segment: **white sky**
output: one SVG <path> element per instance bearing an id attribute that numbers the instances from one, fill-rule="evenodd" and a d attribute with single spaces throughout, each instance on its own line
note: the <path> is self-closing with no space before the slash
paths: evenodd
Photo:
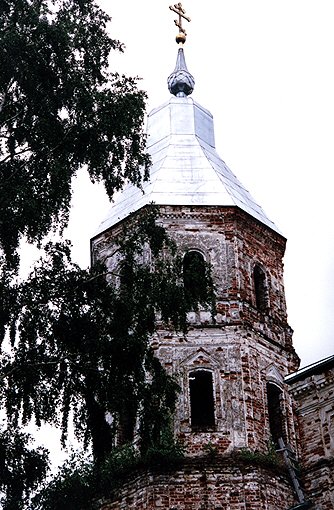
<path id="1" fill-rule="evenodd" d="M 285 282 L 289 322 L 294 331 L 294 344 L 304 366 L 334 353 L 334 267 L 331 256 L 334 250 L 332 180 L 334 164 L 334 83 L 333 60 L 334 53 L 333 0 L 207 0 L 203 3 L 195 0 L 183 0 L 183 5 L 192 20 L 186 27 L 188 34 L 185 50 L 187 65 L 196 82 L 193 98 L 214 114 L 216 145 L 218 153 L 288 239 L 285 261 Z M 99 0 L 101 5 L 113 18 L 110 28 L 111 35 L 126 44 L 126 52 L 122 55 L 112 54 L 111 63 L 112 70 L 142 77 L 141 85 L 148 93 L 148 111 L 169 99 L 166 78 L 174 69 L 177 51 L 175 36 L 177 32 L 173 22 L 176 15 L 168 9 L 172 0 Z M 83 176 L 74 198 L 71 232 L 78 260 L 84 265 L 89 264 L 89 239 L 107 211 L 106 201 L 100 189 L 90 187 Z"/>

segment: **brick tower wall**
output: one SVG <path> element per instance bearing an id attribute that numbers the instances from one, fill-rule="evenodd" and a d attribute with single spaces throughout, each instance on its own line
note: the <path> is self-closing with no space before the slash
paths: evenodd
<path id="1" fill-rule="evenodd" d="M 187 461 L 182 467 L 170 471 L 166 470 L 156 470 L 137 474 L 130 480 L 125 482 L 110 501 L 99 501 L 97 508 L 101 510 L 217 510 L 258 510 L 262 509 L 271 510 L 286 510 L 292 507 L 295 501 L 290 485 L 284 475 L 262 467 L 249 466 L 229 461 L 208 459 L 195 462 Z"/>
<path id="2" fill-rule="evenodd" d="M 191 455 L 202 455 L 208 444 L 212 444 L 221 453 L 230 452 L 236 448 L 248 448 L 252 450 L 268 451 L 270 440 L 266 387 L 267 381 L 273 381 L 281 386 L 283 391 L 282 409 L 285 423 L 285 439 L 295 447 L 295 436 L 291 398 L 281 378 L 281 374 L 287 374 L 287 368 L 280 346 L 267 344 L 265 340 L 255 332 L 240 325 L 233 325 L 219 328 L 192 328 L 186 338 L 161 332 L 154 340 L 154 349 L 167 371 L 175 376 L 181 388 L 175 419 L 176 432 L 187 448 L 187 453 Z M 189 374 L 196 369 L 210 370 L 213 375 L 215 418 L 215 427 L 193 432 L 191 425 L 189 385 Z"/>
<path id="3" fill-rule="evenodd" d="M 284 439 L 296 448 L 292 401 L 283 378 L 298 368 L 299 360 L 292 347 L 292 332 L 287 322 L 283 277 L 283 258 L 286 239 L 235 207 L 160 207 L 160 220 L 176 243 L 181 255 L 193 250 L 199 252 L 211 266 L 217 299 L 217 312 L 213 320 L 210 311 L 201 308 L 188 314 L 189 330 L 186 336 L 167 329 L 161 324 L 152 340 L 152 347 L 167 371 L 177 377 L 181 388 L 175 419 L 175 432 L 185 447 L 188 465 L 167 474 L 152 473 L 142 474 L 124 486 L 115 501 L 102 506 L 101 510 L 159 508 L 169 510 L 229 509 L 233 510 L 250 509 L 285 510 L 295 502 L 292 490 L 284 475 L 261 468 L 255 463 L 246 467 L 231 462 L 233 455 L 242 449 L 253 452 L 269 453 L 271 436 L 268 414 L 267 384 L 272 383 L 279 389 L 281 396 L 280 406 L 284 424 Z M 212 376 L 212 388 L 214 404 L 214 424 L 198 429 L 191 422 L 189 385 L 191 377 L 197 371 L 208 371 Z M 111 273 L 118 263 L 117 257 L 110 256 L 114 250 L 113 239 L 118 230 L 118 226 L 93 240 L 94 259 L 106 259 Z M 265 279 L 265 306 L 258 308 L 254 287 L 254 269 L 257 265 L 262 268 Z M 199 468 L 209 448 L 214 451 L 221 464 L 209 459 L 205 464 L 205 472 Z"/>

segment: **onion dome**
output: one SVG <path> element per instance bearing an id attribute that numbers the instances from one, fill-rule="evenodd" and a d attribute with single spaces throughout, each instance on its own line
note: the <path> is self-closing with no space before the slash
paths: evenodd
<path id="1" fill-rule="evenodd" d="M 193 77 L 189 72 L 186 65 L 185 59 L 184 52 L 183 48 L 179 48 L 177 58 L 176 65 L 174 70 L 169 76 L 167 81 L 169 92 L 177 97 L 184 97 L 189 95 L 193 92 L 195 81 Z"/>

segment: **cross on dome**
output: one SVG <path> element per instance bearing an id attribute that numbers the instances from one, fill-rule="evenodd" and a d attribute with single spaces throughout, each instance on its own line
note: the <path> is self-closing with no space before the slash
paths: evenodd
<path id="1" fill-rule="evenodd" d="M 173 11 L 177 14 L 178 14 L 179 18 L 178 20 L 174 20 L 175 25 L 179 28 L 179 33 L 176 37 L 176 42 L 179 44 L 184 44 L 186 40 L 186 34 L 187 36 L 185 29 L 183 28 L 182 21 L 184 19 L 189 22 L 192 20 L 187 16 L 185 14 L 186 11 L 183 8 L 181 2 L 178 3 L 170 6 L 169 5 L 169 9 Z"/>
<path id="2" fill-rule="evenodd" d="M 193 77 L 189 72 L 186 65 L 183 49 L 183 45 L 186 40 L 186 32 L 182 25 L 182 20 L 184 19 L 189 22 L 191 21 L 189 17 L 187 17 L 181 3 L 180 2 L 170 6 L 168 8 L 179 15 L 179 20 L 174 20 L 175 25 L 179 28 L 179 32 L 176 38 L 176 42 L 182 47 L 179 47 L 176 65 L 175 69 L 168 78 L 168 87 L 170 92 L 177 97 L 185 97 L 192 93 L 195 82 Z"/>

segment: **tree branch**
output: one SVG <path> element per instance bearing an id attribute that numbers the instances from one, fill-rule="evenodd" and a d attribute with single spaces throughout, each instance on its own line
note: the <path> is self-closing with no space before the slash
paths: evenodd
<path id="1" fill-rule="evenodd" d="M 93 281 L 102 276 L 112 275 L 118 277 L 120 276 L 120 274 L 112 271 L 106 271 L 97 274 L 93 276 L 88 279 L 87 279 L 81 284 L 84 285 L 92 281 Z"/>
<path id="2" fill-rule="evenodd" d="M 14 80 L 15 79 L 11 78 L 6 89 L 3 94 L 0 101 L 0 115 L 1 113 L 3 108 L 6 101 L 7 93 L 8 95 L 9 90 L 14 82 Z"/>
<path id="3" fill-rule="evenodd" d="M 0 374 L 0 381 L 4 380 L 16 371 L 26 367 L 41 367 L 48 366 L 57 365 L 66 360 L 68 363 L 76 368 L 79 368 L 96 372 L 100 372 L 98 368 L 93 368 L 87 364 L 87 365 L 75 363 L 76 362 L 66 358 L 60 358 L 55 361 L 50 361 L 30 363 L 25 363 L 24 365 L 14 366 L 5 374 Z"/>
<path id="4" fill-rule="evenodd" d="M 21 155 L 30 151 L 31 153 L 31 149 L 32 148 L 28 147 L 24 149 L 23 149 L 20 151 L 16 152 L 13 154 L 8 154 L 4 159 L 0 160 L 0 164 L 1 164 L 5 163 L 8 159 L 12 159 L 16 157 Z"/>
<path id="5" fill-rule="evenodd" d="M 19 110 L 16 114 L 11 117 L 7 119 L 4 119 L 4 120 L 0 126 L 2 126 L 18 117 L 23 111 L 23 109 Z M 1 114 L 1 110 L 0 112 Z"/>

